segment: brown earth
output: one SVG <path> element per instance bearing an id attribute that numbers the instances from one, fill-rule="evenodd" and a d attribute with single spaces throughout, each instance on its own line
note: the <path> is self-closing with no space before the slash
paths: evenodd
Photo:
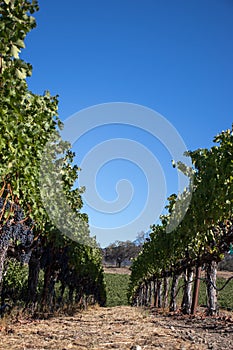
<path id="1" fill-rule="evenodd" d="M 122 268 L 111 266 L 104 266 L 104 271 L 105 273 L 116 274 L 126 274 L 130 275 L 131 273 L 130 269 L 127 267 L 120 267 Z"/>
<path id="2" fill-rule="evenodd" d="M 217 276 L 223 278 L 227 279 L 233 276 L 233 272 L 229 271 L 227 271 L 221 270 L 223 271 L 218 271 L 217 274 Z"/>
<path id="3" fill-rule="evenodd" d="M 123 267 L 119 268 L 114 266 L 104 266 L 104 273 L 113 274 L 125 274 L 130 275 L 131 273 L 131 269 L 130 271 L 129 267 Z M 221 270 L 217 271 L 217 277 L 226 279 L 226 280 L 232 277 L 233 277 L 233 272 L 229 271 L 222 270 L 220 271 Z M 202 271 L 201 276 L 203 278 L 205 277 L 205 273 L 206 272 Z"/>
<path id="4" fill-rule="evenodd" d="M 150 309 L 134 308 L 127 306 L 119 306 L 121 307 L 105 308 L 95 307 L 85 311 L 79 312 L 72 316 L 62 316 L 52 318 L 45 320 L 28 320 L 24 318 L 20 318 L 16 321 L 12 321 L 6 316 L 0 323 L 0 333 L 1 337 L 0 346 L 0 350 L 28 350 L 36 349 L 40 350 L 49 349 L 67 350 L 72 349 L 83 350 L 91 349 L 95 350 L 112 349 L 126 350 L 175 349 L 185 350 L 210 349 L 216 350 L 223 349 L 233 349 L 233 313 L 225 312 L 216 318 L 204 317 L 203 313 L 199 313 L 195 317 L 167 314 Z M 130 270 L 127 268 L 105 267 L 105 272 L 110 273 L 130 274 Z M 227 278 L 232 277 L 232 272 L 220 271 L 217 276 Z"/>
<path id="5" fill-rule="evenodd" d="M 206 318 L 201 315 L 195 317 L 195 318 L 176 315 L 171 316 L 156 312 L 152 309 L 135 308 L 127 306 L 104 308 L 96 307 L 76 314 L 72 316 L 55 317 L 45 320 L 28 320 L 22 319 L 9 324 L 2 322 L 0 348 L 6 350 L 31 350 L 36 349 L 40 350 L 49 349 L 67 350 L 72 349 L 86 350 L 90 349 L 94 350 L 113 349 L 125 350 L 176 349 L 184 350 L 211 349 L 215 350 L 222 349 L 233 349 L 233 315 L 231 314 L 216 318 Z"/>
<path id="6" fill-rule="evenodd" d="M 120 268 L 112 266 L 106 266 L 105 264 L 104 268 L 104 272 L 106 273 L 117 274 L 126 274 L 130 275 L 131 271 L 130 271 L 129 267 L 122 267 Z M 222 270 L 221 272 L 220 269 L 217 273 L 217 276 L 223 278 L 227 279 L 233 276 L 233 272 L 229 271 Z M 204 273 L 203 271 L 202 277 L 204 277 Z"/>

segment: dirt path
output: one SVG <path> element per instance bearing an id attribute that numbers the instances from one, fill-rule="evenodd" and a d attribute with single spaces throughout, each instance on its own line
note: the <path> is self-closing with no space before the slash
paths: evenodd
<path id="1" fill-rule="evenodd" d="M 74 349 L 84 350 L 91 349 L 95 350 L 110 349 L 131 350 L 168 349 L 178 349 L 182 350 L 189 349 L 233 349 L 233 321 L 229 317 L 224 320 L 218 321 L 211 319 L 207 321 L 197 317 L 195 321 L 189 318 L 169 317 L 151 313 L 147 310 L 129 307 L 116 307 L 112 308 L 97 308 L 88 310 L 71 317 L 71 316 L 52 318 L 48 320 L 23 321 L 3 327 L 1 333 L 0 349 L 8 350 L 51 349 L 65 350 Z"/>

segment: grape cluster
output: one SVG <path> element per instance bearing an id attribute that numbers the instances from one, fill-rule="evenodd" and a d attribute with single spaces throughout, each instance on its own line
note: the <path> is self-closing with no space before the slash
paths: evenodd
<path id="1" fill-rule="evenodd" d="M 6 198 L 0 197 L 0 212 L 2 212 L 2 210 L 9 210 L 10 208 L 10 202 L 5 199 Z"/>
<path id="2" fill-rule="evenodd" d="M 12 227 L 9 223 L 5 223 L 0 229 L 1 229 L 0 242 L 0 249 L 6 249 L 9 245 L 10 240 L 11 240 L 13 228 Z"/>
<path id="3" fill-rule="evenodd" d="M 1 233 L 0 236 L 0 249 L 8 249 L 10 254 L 14 256 L 23 262 L 27 262 L 29 260 L 31 252 L 30 248 L 32 244 L 34 237 L 32 229 L 32 220 L 26 218 L 22 209 L 20 206 L 14 203 L 10 203 L 9 201 L 2 197 L 0 197 L 0 217 L 1 215 L 0 228 Z M 11 214 L 7 220 L 7 218 L 10 210 Z"/>

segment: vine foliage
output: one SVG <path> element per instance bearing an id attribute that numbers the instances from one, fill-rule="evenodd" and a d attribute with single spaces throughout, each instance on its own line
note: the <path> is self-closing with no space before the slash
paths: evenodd
<path id="1" fill-rule="evenodd" d="M 11 284 L 6 277 L 10 259 L 15 259 L 22 264 L 26 264 L 28 268 L 27 289 L 23 296 L 24 301 L 27 306 L 53 310 L 59 299 L 61 304 L 65 290 L 69 295 L 69 302 L 93 301 L 105 304 L 105 290 L 100 251 L 94 239 L 90 237 L 87 214 L 81 214 L 83 189 L 75 187 L 75 182 L 78 177 L 79 168 L 73 164 L 74 154 L 70 149 L 70 145 L 61 139 L 60 134 L 62 123 L 58 116 L 58 96 L 53 96 L 46 90 L 43 95 L 35 94 L 29 90 L 26 79 L 32 75 L 32 66 L 20 58 L 21 50 L 25 48 L 25 37 L 37 25 L 33 14 L 40 9 L 36 0 L 0 0 L 0 131 L 1 135 L 0 142 L 0 281 L 2 293 L 2 303 L 6 301 L 7 287 Z M 49 179 L 45 175 L 41 178 L 42 171 L 41 163 L 46 170 L 46 159 L 51 169 L 51 173 L 59 170 L 59 184 L 63 195 L 69 205 L 69 211 L 65 221 L 64 232 L 60 232 L 47 210 L 48 202 L 55 198 L 57 186 L 49 186 Z M 64 206 L 59 207 L 59 203 L 53 203 L 55 216 L 62 213 Z M 43 194 L 46 190 L 49 198 L 45 204 Z M 44 159 L 45 150 L 50 146 L 48 158 Z M 42 287 L 37 287 L 42 273 L 43 279 Z M 84 242 L 90 245 L 80 244 L 80 237 L 84 237 Z M 72 234 L 67 234 L 66 227 Z M 83 223 L 78 227 L 77 222 Z"/>

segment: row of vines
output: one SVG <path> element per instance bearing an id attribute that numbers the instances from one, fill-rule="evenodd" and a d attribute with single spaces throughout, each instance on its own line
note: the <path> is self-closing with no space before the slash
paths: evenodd
<path id="1" fill-rule="evenodd" d="M 97 302 L 103 306 L 105 302 L 105 289 L 100 251 L 94 239 L 90 237 L 87 215 L 81 213 L 83 189 L 74 185 L 78 177 L 79 168 L 73 164 L 74 153 L 70 149 L 70 145 L 61 139 L 60 134 L 62 123 L 58 117 L 58 96 L 51 96 L 47 90 L 42 96 L 33 93 L 29 90 L 26 79 L 31 75 L 32 69 L 31 65 L 22 60 L 19 55 L 21 51 L 25 46 L 24 41 L 28 32 L 37 25 L 32 14 L 39 9 L 36 0 L 0 0 L 0 130 L 1 134 L 0 143 L 0 292 L 2 309 L 7 302 L 18 303 L 9 296 L 9 281 L 6 277 L 8 268 L 12 265 L 12 261 L 27 266 L 27 286 L 22 297 L 26 307 L 53 310 L 57 304 L 61 305 L 65 296 L 68 303 L 80 303 Z M 51 178 L 46 177 L 47 168 L 45 164 L 41 171 L 41 165 L 44 160 L 44 150 L 48 148 L 48 141 L 50 148 L 47 159 L 52 167 L 51 172 L 55 172 L 59 169 L 63 193 L 69 206 L 69 211 L 65 215 L 77 218 L 71 222 L 68 229 L 64 220 L 64 235 L 54 224 L 49 215 L 42 194 L 43 190 L 52 203 L 57 188 L 56 184 L 50 185 Z M 63 208 L 62 203 L 52 204 L 55 215 L 59 216 Z M 41 288 L 37 287 L 42 276 L 43 282 Z M 41 174 L 44 170 L 44 175 L 41 181 Z"/>
<path id="2" fill-rule="evenodd" d="M 194 314 L 197 308 L 199 284 L 201 279 L 205 279 L 207 292 L 207 307 L 206 311 L 208 315 L 214 315 L 218 312 L 216 277 L 218 264 L 229 251 L 233 241 L 233 128 L 222 132 L 214 138 L 215 145 L 209 149 L 200 149 L 188 152 L 192 160 L 192 168 L 180 163 L 176 165 L 179 170 L 189 177 L 189 188 L 179 195 L 173 194 L 168 198 L 167 215 L 161 216 L 161 224 L 151 226 L 150 236 L 144 244 L 142 251 L 133 262 L 129 294 L 129 299 L 133 305 L 152 305 L 156 307 L 169 307 L 171 312 L 178 310 L 177 299 L 179 280 L 181 276 L 183 280 L 182 286 L 183 296 L 180 309 L 183 314 Z M 177 222 L 183 214 L 188 199 L 190 203 L 183 219 L 177 226 Z"/>

